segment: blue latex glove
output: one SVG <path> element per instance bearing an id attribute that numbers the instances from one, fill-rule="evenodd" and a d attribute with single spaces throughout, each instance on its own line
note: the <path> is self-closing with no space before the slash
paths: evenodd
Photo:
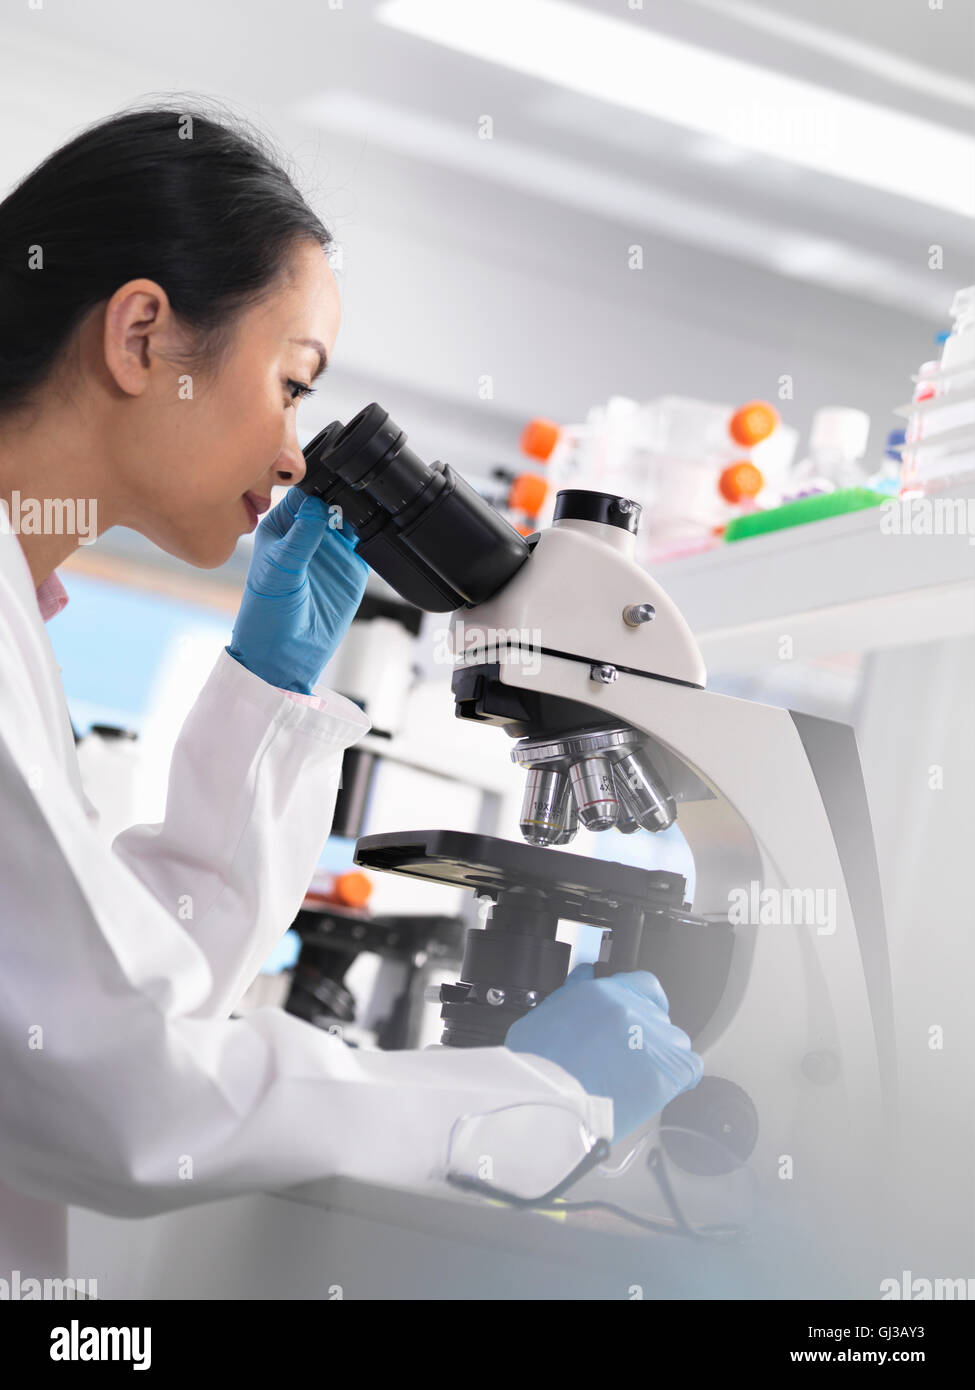
<path id="1" fill-rule="evenodd" d="M 703 1061 L 691 1048 L 689 1037 L 669 1020 L 667 998 L 657 978 L 647 970 L 595 978 L 592 964 L 577 966 L 562 985 L 509 1028 L 505 1045 L 515 1051 L 531 1053 L 555 1062 L 579 1080 L 588 1094 L 611 1097 L 614 1104 L 614 1143 L 634 1131 L 679 1094 L 696 1086 L 703 1074 Z"/>
<path id="2" fill-rule="evenodd" d="M 356 534 L 343 520 L 341 527 L 329 527 L 329 509 L 320 497 L 307 495 L 294 485 L 280 502 L 262 518 L 254 536 L 254 548 L 241 604 L 227 651 L 246 668 L 276 687 L 308 695 L 347 631 L 362 599 L 369 567 L 355 552 Z"/>

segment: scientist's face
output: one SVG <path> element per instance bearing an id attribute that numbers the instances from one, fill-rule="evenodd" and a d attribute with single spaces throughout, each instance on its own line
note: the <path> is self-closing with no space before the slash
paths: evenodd
<path id="1" fill-rule="evenodd" d="M 230 557 L 240 536 L 255 528 L 254 516 L 243 498 L 250 492 L 260 513 L 267 509 L 272 487 L 295 485 L 306 471 L 295 427 L 301 386 L 309 386 L 322 367 L 319 349 L 298 340 L 316 340 L 330 359 L 341 316 L 339 293 L 324 250 L 314 242 L 304 242 L 291 254 L 287 277 L 273 295 L 241 316 L 229 355 L 217 373 L 200 381 L 185 376 L 185 367 L 166 356 L 169 345 L 183 342 L 166 297 L 152 281 L 134 281 L 121 290 L 117 314 L 105 317 L 109 367 L 115 350 L 123 384 L 137 380 L 134 405 L 114 443 L 118 450 L 112 471 L 116 481 L 113 522 L 137 530 L 172 555 L 200 568 L 216 568 Z M 134 378 L 130 356 L 134 342 L 145 377 Z M 137 343 L 140 333 L 149 349 L 146 353 Z M 155 314 L 155 327 L 145 326 Z"/>

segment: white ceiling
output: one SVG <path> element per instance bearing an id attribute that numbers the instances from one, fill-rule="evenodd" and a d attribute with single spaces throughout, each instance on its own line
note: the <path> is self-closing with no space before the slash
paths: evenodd
<path id="1" fill-rule="evenodd" d="M 47 0 L 35 11 L 23 0 L 0 5 L 0 188 L 6 188 L 80 127 L 137 98 L 179 91 L 219 99 L 262 126 L 297 160 L 303 186 L 342 246 L 344 318 L 332 372 L 302 413 L 308 434 L 376 398 L 390 410 L 421 454 L 440 455 L 476 479 L 494 462 L 516 463 L 519 428 L 534 413 L 572 422 L 613 393 L 645 399 L 671 392 L 733 402 L 774 393 L 783 372 L 796 382 L 786 418 L 803 432 L 820 404 L 857 404 L 872 414 L 877 453 L 920 362 L 933 354 L 932 335 L 944 325 L 954 290 L 974 279 L 972 223 L 959 215 L 759 156 L 400 33 L 374 21 L 375 0 L 82 0 Z M 587 8 L 967 133 L 972 129 L 975 8 L 953 0 L 934 10 L 924 0 L 668 0 L 585 0 Z M 477 121 L 485 113 L 494 119 L 494 140 L 477 139 Z M 644 247 L 643 271 L 627 269 L 627 247 Z M 928 247 L 944 247 L 944 270 L 928 269 Z M 479 399 L 478 382 L 493 377 L 493 399 Z"/>

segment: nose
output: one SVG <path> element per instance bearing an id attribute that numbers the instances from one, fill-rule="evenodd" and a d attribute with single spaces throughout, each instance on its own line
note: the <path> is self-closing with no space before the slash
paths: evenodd
<path id="1" fill-rule="evenodd" d="M 307 469 L 304 457 L 295 437 L 282 450 L 273 466 L 274 486 L 293 486 L 299 483 L 305 476 Z"/>

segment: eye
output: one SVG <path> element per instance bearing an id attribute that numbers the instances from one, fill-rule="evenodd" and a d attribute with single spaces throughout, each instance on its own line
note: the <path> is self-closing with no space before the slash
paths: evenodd
<path id="1" fill-rule="evenodd" d="M 287 385 L 291 390 L 291 401 L 296 402 L 315 393 L 315 388 L 289 379 Z"/>

